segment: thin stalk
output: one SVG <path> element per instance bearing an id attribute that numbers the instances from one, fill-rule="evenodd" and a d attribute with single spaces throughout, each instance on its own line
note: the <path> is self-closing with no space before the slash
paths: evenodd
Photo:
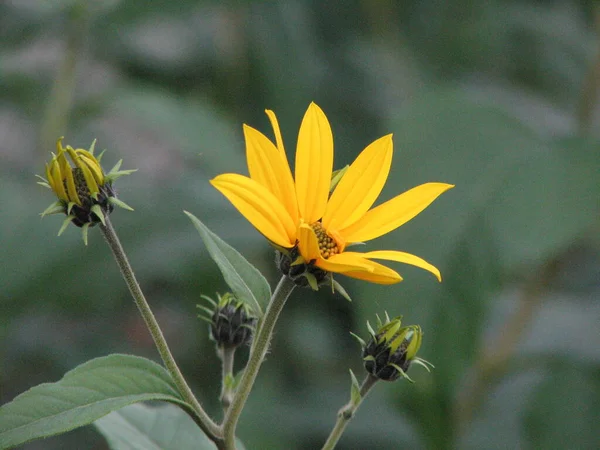
<path id="1" fill-rule="evenodd" d="M 223 346 L 218 349 L 218 353 L 222 363 L 222 386 L 220 398 L 224 413 L 226 414 L 232 400 L 233 394 L 233 388 L 232 384 L 233 378 L 233 369 L 236 347 L 230 346 Z"/>
<path id="2" fill-rule="evenodd" d="M 223 424 L 223 436 L 225 443 L 227 449 L 235 449 L 235 434 L 237 423 L 255 381 L 261 365 L 268 350 L 273 331 L 278 318 L 289 296 L 295 287 L 295 283 L 284 275 L 279 282 L 273 294 L 268 307 L 262 319 L 255 336 L 247 364 L 243 375 L 235 395 L 225 417 Z"/>
<path id="3" fill-rule="evenodd" d="M 370 374 L 368 374 L 364 380 L 360 388 L 360 398 L 355 401 L 351 400 L 339 410 L 336 423 L 322 449 L 323 450 L 330 450 L 334 449 L 350 421 L 353 417 L 356 411 L 372 387 L 376 384 L 379 379 Z"/>
<path id="4" fill-rule="evenodd" d="M 141 289 L 118 237 L 109 218 L 105 216 L 105 225 L 100 224 L 100 228 L 108 244 L 111 249 L 125 281 L 153 339 L 157 349 L 168 371 L 172 377 L 182 398 L 191 406 L 195 415 L 194 419 L 207 436 L 216 442 L 220 439 L 220 428 L 211 419 L 201 406 L 188 385 L 174 359 L 157 321 Z"/>

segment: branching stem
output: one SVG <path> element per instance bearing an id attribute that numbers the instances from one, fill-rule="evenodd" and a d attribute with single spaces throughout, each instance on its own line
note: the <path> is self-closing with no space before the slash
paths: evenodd
<path id="1" fill-rule="evenodd" d="M 193 418 L 202 430 L 221 448 L 221 431 L 204 410 L 194 395 L 187 383 L 174 359 L 157 321 L 136 279 L 135 275 L 117 235 L 108 217 L 105 217 L 105 225 L 101 224 L 99 226 L 108 244 L 111 249 L 125 281 L 153 339 L 166 368 L 172 377 L 183 400 L 190 405 L 193 411 Z"/>
<path id="2" fill-rule="evenodd" d="M 323 450 L 332 450 L 334 449 L 348 424 L 353 417 L 356 411 L 368 393 L 379 379 L 369 374 L 364 380 L 360 388 L 360 398 L 355 401 L 352 399 L 338 411 L 337 421 L 322 449 Z"/>

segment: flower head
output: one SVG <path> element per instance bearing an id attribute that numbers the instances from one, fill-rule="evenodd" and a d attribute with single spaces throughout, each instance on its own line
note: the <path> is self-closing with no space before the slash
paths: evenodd
<path id="1" fill-rule="evenodd" d="M 252 312 L 252 308 L 246 303 L 237 299 L 232 293 L 227 293 L 222 296 L 218 295 L 218 301 L 215 301 L 206 296 L 201 296 L 211 304 L 212 309 L 198 304 L 198 307 L 209 316 L 202 315 L 198 316 L 210 323 L 210 336 L 216 342 L 218 346 L 230 347 L 234 348 L 249 343 L 253 335 L 257 320 L 256 316 Z"/>
<path id="2" fill-rule="evenodd" d="M 441 277 L 437 268 L 420 258 L 411 254 L 392 250 L 374 251 L 364 253 L 348 251 L 351 245 L 375 239 L 403 225 L 422 211 L 441 194 L 454 186 L 443 183 L 427 183 L 416 187 L 376 207 L 371 209 L 382 189 L 389 174 L 393 152 L 392 135 L 385 136 L 373 142 L 362 151 L 352 165 L 333 178 L 333 137 L 329 123 L 323 111 L 315 104 L 311 102 L 301 124 L 297 143 L 294 177 L 289 166 L 276 116 L 272 111 L 266 111 L 274 130 L 275 144 L 260 132 L 244 124 L 244 129 L 249 177 L 237 174 L 222 174 L 211 180 L 212 185 L 228 198 L 246 219 L 277 248 L 287 253 L 297 251 L 298 257 L 292 264 L 306 264 L 328 273 L 341 273 L 351 277 L 382 284 L 392 284 L 403 280 L 397 272 L 373 260 L 390 260 L 415 265 L 431 272 L 441 281 Z"/>
<path id="3" fill-rule="evenodd" d="M 378 331 L 374 331 L 369 323 L 367 323 L 371 337 L 367 343 L 353 334 L 359 341 L 363 349 L 363 358 L 365 369 L 374 377 L 388 381 L 394 381 L 401 376 L 411 381 L 406 373 L 411 364 L 415 362 L 429 370 L 432 365 L 426 361 L 416 356 L 421 344 L 423 334 L 419 325 L 401 326 L 401 316 L 390 319 L 386 313 L 386 321 L 382 323 L 378 316 Z"/>
<path id="4" fill-rule="evenodd" d="M 87 229 L 99 223 L 104 223 L 106 215 L 110 214 L 116 205 L 131 210 L 129 206 L 116 198 L 116 194 L 112 186 L 112 182 L 121 176 L 129 174 L 136 170 L 119 170 L 122 162 L 120 160 L 109 173 L 105 174 L 100 164 L 102 155 L 94 156 L 95 140 L 89 150 L 79 149 L 74 149 L 70 146 L 62 147 L 62 136 L 57 142 L 57 152 L 46 166 L 46 178 L 40 177 L 40 184 L 52 190 L 59 199 L 42 212 L 42 216 L 58 213 L 65 213 L 67 217 L 59 232 L 61 234 L 70 222 L 82 228 L 84 240 L 87 245 Z"/>

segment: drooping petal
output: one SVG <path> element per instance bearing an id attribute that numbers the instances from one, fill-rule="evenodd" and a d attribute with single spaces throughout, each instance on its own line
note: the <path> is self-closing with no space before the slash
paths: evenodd
<path id="1" fill-rule="evenodd" d="M 422 211 L 437 198 L 441 194 L 454 186 L 450 184 L 440 183 L 426 183 L 411 189 L 382 204 L 367 212 L 363 217 L 347 228 L 338 231 L 343 235 L 347 242 L 364 242 L 381 236 L 397 228 L 412 219 Z"/>
<path id="2" fill-rule="evenodd" d="M 343 260 L 356 266 L 362 266 L 363 270 L 351 270 L 345 271 L 335 270 L 335 264 L 328 269 L 323 269 L 335 272 L 340 272 L 347 276 L 379 284 L 394 284 L 402 281 L 402 277 L 395 271 L 383 265 L 365 258 L 362 253 L 352 252 L 346 252 L 333 256 L 325 261 L 330 265 L 334 264 L 339 260 Z M 317 266 L 321 267 L 321 261 L 317 261 Z"/>
<path id="3" fill-rule="evenodd" d="M 209 182 L 225 196 L 252 225 L 268 239 L 281 247 L 290 248 L 295 244 L 296 225 L 284 207 L 274 195 L 259 183 L 247 177 L 237 174 L 222 174 Z"/>
<path id="4" fill-rule="evenodd" d="M 408 253 L 396 251 L 386 250 L 384 251 L 374 251 L 361 254 L 366 258 L 373 259 L 380 259 L 394 261 L 412 265 L 428 271 L 435 275 L 440 283 L 442 280 L 440 272 L 436 267 L 419 257 Z"/>
<path id="5" fill-rule="evenodd" d="M 313 223 L 320 219 L 324 214 L 328 198 L 333 166 L 333 137 L 329 123 L 324 113 L 315 103 L 311 103 L 306 112 L 300 127 L 297 145 L 295 169 L 295 181 L 300 217 L 307 223 Z"/>
<path id="6" fill-rule="evenodd" d="M 268 138 L 254 128 L 244 125 L 244 132 L 246 147 L 247 161 L 250 177 L 269 190 L 280 202 L 284 206 L 296 224 L 298 221 L 298 210 L 294 183 L 290 169 L 287 160 Z"/>
<path id="7" fill-rule="evenodd" d="M 403 280 L 401 276 L 393 270 L 389 269 L 389 273 L 382 274 L 381 272 L 367 272 L 357 271 L 344 273 L 346 276 L 370 282 L 377 284 L 389 285 L 398 283 Z"/>
<path id="8" fill-rule="evenodd" d="M 374 266 L 373 262 L 359 256 L 360 253 L 344 252 L 332 256 L 328 259 L 319 258 L 316 263 L 316 266 L 328 272 L 341 273 L 347 274 L 349 272 L 371 272 L 374 270 Z"/>
<path id="9" fill-rule="evenodd" d="M 391 165 L 393 150 L 392 135 L 390 134 L 375 141 L 364 149 L 348 169 L 337 186 L 328 203 L 322 222 L 325 229 L 343 229 L 351 225 L 363 216 L 373 204 L 379 195 L 387 179 Z"/>

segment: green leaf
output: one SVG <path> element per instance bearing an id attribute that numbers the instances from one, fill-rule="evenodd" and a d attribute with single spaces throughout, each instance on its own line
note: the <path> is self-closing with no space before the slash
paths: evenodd
<path id="1" fill-rule="evenodd" d="M 33 440 L 66 432 L 91 423 L 109 413 L 130 404 L 146 400 L 164 400 L 187 406 L 180 397 L 168 372 L 159 365 L 147 359 L 129 355 L 114 354 L 106 357 L 97 358 L 87 362 L 66 373 L 62 379 L 55 383 L 45 383 L 32 388 L 18 396 L 11 402 L 0 407 L 0 449 L 6 449 Z"/>
<path id="2" fill-rule="evenodd" d="M 350 370 L 351 382 L 351 401 L 354 405 L 358 405 L 360 402 L 362 397 L 360 391 L 360 386 L 357 379 L 352 370 Z"/>
<path id="3" fill-rule="evenodd" d="M 173 405 L 165 404 L 158 407 L 152 407 L 141 404 L 133 404 L 111 413 L 96 421 L 94 425 L 106 439 L 112 450 L 213 450 L 217 447 L 206 436 L 183 410 Z M 242 444 L 238 439 L 235 446 L 240 450 L 245 450 Z"/>
<path id="4" fill-rule="evenodd" d="M 179 408 L 168 404 L 157 407 L 151 407 L 141 404 L 133 404 L 111 413 L 94 422 L 94 425 L 106 439 L 112 450 L 185 450 L 189 449 L 200 450 L 214 450 L 216 447 L 185 412 Z"/>
<path id="5" fill-rule="evenodd" d="M 260 272 L 242 256 L 239 252 L 222 240 L 205 226 L 202 222 L 191 213 L 184 211 L 192 221 L 194 225 L 200 234 L 213 260 L 217 263 L 227 283 L 233 292 L 239 299 L 250 303 L 256 310 L 259 316 L 262 316 L 262 311 L 261 304 L 266 306 L 271 296 L 271 292 L 269 284 Z"/>

